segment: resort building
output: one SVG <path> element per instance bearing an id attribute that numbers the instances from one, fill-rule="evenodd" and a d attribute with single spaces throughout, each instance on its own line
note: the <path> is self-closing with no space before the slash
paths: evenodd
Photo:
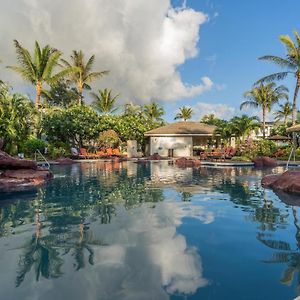
<path id="1" fill-rule="evenodd" d="M 210 147 L 217 147 L 220 143 L 220 139 L 219 135 L 215 134 L 216 126 L 209 125 L 198 122 L 184 121 L 170 124 L 149 131 L 145 133 L 146 140 L 147 144 L 146 149 L 147 154 L 154 155 L 152 154 L 157 153 L 163 157 L 188 157 L 198 155 L 199 152 Z"/>
<path id="2" fill-rule="evenodd" d="M 263 137 L 263 131 L 262 124 L 261 122 L 261 127 L 256 130 L 253 130 L 250 135 L 249 137 L 254 140 L 262 139 Z M 275 126 L 275 122 L 266 122 L 265 127 L 265 135 L 266 137 L 270 137 L 271 136 L 271 132 L 274 126 Z"/>

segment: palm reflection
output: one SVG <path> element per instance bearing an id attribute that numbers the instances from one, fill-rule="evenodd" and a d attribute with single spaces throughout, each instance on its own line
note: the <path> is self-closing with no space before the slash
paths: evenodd
<path id="1" fill-rule="evenodd" d="M 106 165 L 98 167 L 92 165 L 88 168 L 82 164 L 80 172 L 73 174 L 69 173 L 66 177 L 59 178 L 54 184 L 50 184 L 46 189 L 39 189 L 36 198 L 32 201 L 19 201 L 0 208 L 0 236 L 13 233 L 12 229 L 22 224 L 31 224 L 35 218 L 35 232 L 29 240 L 22 247 L 22 253 L 19 258 L 16 282 L 18 288 L 25 279 L 27 273 L 34 271 L 36 282 L 42 277 L 48 279 L 63 276 L 62 267 L 67 256 L 72 257 L 74 269 L 77 271 L 94 264 L 94 253 L 95 247 L 103 247 L 108 245 L 103 241 L 93 237 L 93 233 L 89 228 L 89 222 L 98 222 L 102 224 L 109 224 L 117 214 L 117 206 L 121 204 L 128 210 L 147 202 L 157 202 L 163 200 L 162 189 L 151 189 L 147 184 L 144 177 L 126 176 L 126 170 L 110 168 Z"/>

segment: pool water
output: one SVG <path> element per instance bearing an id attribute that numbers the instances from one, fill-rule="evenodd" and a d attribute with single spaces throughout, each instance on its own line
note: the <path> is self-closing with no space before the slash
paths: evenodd
<path id="1" fill-rule="evenodd" d="M 283 172 L 280 168 L 262 171 L 247 167 L 239 168 L 218 168 L 208 167 L 179 169 L 166 161 L 140 164 L 132 162 L 100 162 L 80 163 L 69 166 L 56 166 L 52 168 L 55 176 L 53 181 L 35 190 L 19 193 L 0 193 L 0 299 L 41 299 L 45 300 L 88 299 L 240 299 L 293 299 L 300 295 L 300 229 L 298 199 L 284 194 L 278 195 L 261 187 L 260 180 L 264 174 Z"/>

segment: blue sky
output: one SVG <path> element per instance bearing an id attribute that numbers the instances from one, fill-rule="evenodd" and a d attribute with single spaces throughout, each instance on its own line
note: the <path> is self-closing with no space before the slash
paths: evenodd
<path id="1" fill-rule="evenodd" d="M 198 102 L 202 102 L 214 104 L 223 103 L 237 109 L 243 98 L 242 93 L 251 88 L 252 84 L 258 79 L 269 73 L 278 71 L 277 67 L 267 62 L 257 60 L 260 56 L 268 54 L 283 56 L 285 53 L 283 45 L 278 40 L 279 35 L 284 34 L 292 35 L 293 30 L 300 30 L 300 1 L 294 0 L 283 1 L 279 0 L 255 0 L 247 1 L 225 0 L 188 0 L 187 5 L 195 10 L 199 10 L 209 15 L 210 20 L 200 27 L 200 40 L 198 44 L 199 53 L 197 58 L 191 59 L 179 68 L 184 81 L 192 84 L 198 82 L 201 76 L 206 75 L 219 87 L 215 87 L 211 90 L 193 98 L 179 101 L 170 110 L 166 105 L 167 119 L 171 121 L 173 117 L 175 108 L 185 105 L 194 106 Z M 293 94 L 294 84 L 293 78 L 282 82 L 290 88 L 290 98 Z M 180 5 L 183 1 L 173 0 L 174 5 Z M 198 119 L 198 115 L 194 115 L 194 119 Z M 252 111 L 244 111 L 250 113 Z"/>

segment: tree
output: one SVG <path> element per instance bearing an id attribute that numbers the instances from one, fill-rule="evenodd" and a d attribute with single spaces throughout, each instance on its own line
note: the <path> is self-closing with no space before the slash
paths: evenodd
<path id="1" fill-rule="evenodd" d="M 279 105 L 280 109 L 274 113 L 275 117 L 275 121 L 277 122 L 283 120 L 285 125 L 286 125 L 292 114 L 292 107 L 291 103 L 287 101 L 285 104 L 281 104 Z"/>
<path id="2" fill-rule="evenodd" d="M 66 108 L 76 103 L 77 103 L 78 95 L 77 90 L 72 87 L 71 88 L 69 83 L 65 80 L 61 79 L 56 83 L 52 85 L 51 84 L 50 90 L 43 90 L 42 92 L 42 96 L 45 100 L 46 104 L 49 106 L 58 106 Z"/>
<path id="3" fill-rule="evenodd" d="M 156 103 L 154 102 L 151 103 L 146 105 L 144 105 L 143 111 L 146 118 L 147 119 L 152 123 L 162 123 L 163 121 L 163 119 L 161 118 L 165 113 L 164 109 Z"/>
<path id="4" fill-rule="evenodd" d="M 247 135 L 248 137 L 250 133 L 250 132 L 260 127 L 259 120 L 258 116 L 254 116 L 250 117 L 246 115 L 242 115 L 241 117 L 237 117 L 237 116 L 231 119 L 230 121 L 232 128 L 232 133 L 237 137 L 242 138 L 243 141 Z"/>
<path id="5" fill-rule="evenodd" d="M 261 83 L 257 86 L 254 86 L 251 90 L 244 93 L 244 96 L 247 100 L 240 105 L 240 109 L 247 107 L 251 107 L 255 108 L 262 107 L 263 132 L 263 138 L 265 138 L 265 125 L 266 113 L 270 111 L 272 106 L 277 103 L 282 99 L 288 99 L 288 89 L 283 85 L 276 87 L 276 84 L 273 82 L 267 84 Z"/>
<path id="6" fill-rule="evenodd" d="M 179 112 L 177 114 L 174 119 L 176 120 L 177 119 L 183 119 L 184 121 L 188 121 L 186 120 L 191 119 L 193 113 L 192 108 L 183 106 L 184 107 L 179 108 Z"/>
<path id="7" fill-rule="evenodd" d="M 142 113 L 142 107 L 139 105 L 135 105 L 132 103 L 128 103 L 124 105 L 124 115 L 141 115 Z"/>
<path id="8" fill-rule="evenodd" d="M 106 89 L 102 90 L 98 90 L 98 93 L 91 93 L 91 94 L 94 99 L 93 104 L 94 108 L 102 114 L 106 114 L 104 115 L 110 114 L 115 112 L 118 108 L 115 107 L 116 100 L 119 95 L 112 96 L 111 93 L 113 91 Z"/>
<path id="9" fill-rule="evenodd" d="M 107 70 L 94 72 L 92 71 L 95 60 L 95 56 L 93 54 L 86 63 L 83 52 L 80 49 L 79 51 L 73 50 L 71 57 L 71 63 L 63 59 L 61 60 L 64 65 L 69 68 L 72 67 L 76 67 L 77 71 L 70 74 L 70 79 L 76 86 L 79 97 L 78 98 L 78 104 L 81 104 L 83 97 L 83 89 L 91 90 L 90 83 L 94 80 L 103 76 L 109 73 Z"/>
<path id="10" fill-rule="evenodd" d="M 43 83 L 51 84 L 55 83 L 62 77 L 75 71 L 75 68 L 69 67 L 53 75 L 55 69 L 58 65 L 58 61 L 63 53 L 56 49 L 52 48 L 48 45 L 41 49 L 39 44 L 36 40 L 35 45 L 34 53 L 35 54 L 31 55 L 28 50 L 21 46 L 17 40 L 14 40 L 14 44 L 16 49 L 17 56 L 18 66 L 7 66 L 18 73 L 26 80 L 30 82 L 35 85 L 36 91 L 36 96 L 35 105 L 38 110 L 41 105 L 41 95 L 43 88 Z"/>
<path id="11" fill-rule="evenodd" d="M 15 153 L 19 148 L 22 144 L 28 138 L 31 133 L 32 126 L 34 123 L 34 115 L 35 111 L 32 102 L 27 97 L 21 94 L 9 94 L 9 87 L 3 84 L 0 88 L 0 135 L 3 140 L 5 146 L 4 150 L 10 153 Z"/>
<path id="12" fill-rule="evenodd" d="M 295 44 L 289 35 L 281 35 L 279 38 L 286 48 L 286 55 L 284 58 L 278 56 L 268 55 L 260 57 L 259 59 L 264 60 L 270 61 L 274 63 L 285 70 L 285 71 L 280 72 L 269 75 L 259 80 L 259 82 L 268 82 L 276 80 L 282 80 L 290 74 L 296 77 L 296 83 L 293 97 L 292 112 L 292 125 L 294 126 L 296 123 L 297 103 L 297 99 L 298 93 L 300 86 L 300 37 L 297 31 L 294 31 L 294 35 L 296 40 Z"/>
<path id="13" fill-rule="evenodd" d="M 218 118 L 213 114 L 206 114 L 208 115 L 204 115 L 201 119 L 200 122 L 203 123 L 210 125 L 214 125 L 217 126 L 223 122 L 224 121 Z"/>
<path id="14" fill-rule="evenodd" d="M 64 142 L 62 143 L 77 145 L 81 147 L 84 141 L 87 141 L 98 138 L 100 132 L 99 117 L 96 113 L 91 107 L 84 105 L 75 105 L 65 110 L 60 109 L 52 110 L 46 113 L 42 121 L 42 127 L 45 134 L 46 134 L 49 141 L 54 143 L 59 142 Z"/>

